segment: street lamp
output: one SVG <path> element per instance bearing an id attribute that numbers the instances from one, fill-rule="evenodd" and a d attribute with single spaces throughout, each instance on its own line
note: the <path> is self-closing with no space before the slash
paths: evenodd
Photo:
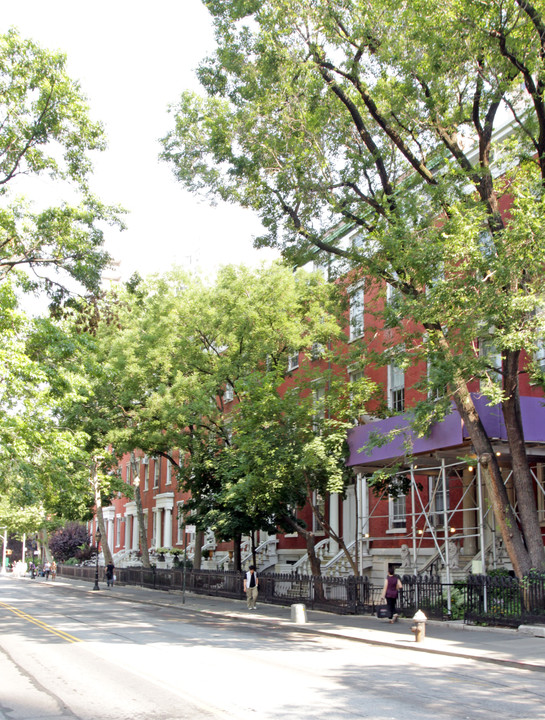
<path id="1" fill-rule="evenodd" d="M 96 555 L 95 578 L 95 583 L 93 589 L 91 590 L 95 591 L 101 590 L 98 583 L 99 573 L 99 545 L 101 538 L 101 534 L 98 527 L 95 535 L 96 539 Z"/>

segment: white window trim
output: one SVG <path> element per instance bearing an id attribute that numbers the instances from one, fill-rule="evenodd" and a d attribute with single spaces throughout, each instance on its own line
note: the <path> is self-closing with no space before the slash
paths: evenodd
<path id="1" fill-rule="evenodd" d="M 153 479 L 154 483 L 153 485 L 154 489 L 158 488 L 160 483 L 161 456 L 156 456 L 154 459 L 154 477 Z"/>
<path id="2" fill-rule="evenodd" d="M 364 283 L 362 282 L 348 288 L 349 302 L 349 343 L 363 337 L 365 328 L 364 320 L 365 304 L 365 294 Z M 355 304 L 352 301 L 355 296 L 361 294 L 361 303 Z M 353 311 L 354 308 L 358 309 L 358 322 L 353 322 L 356 315 Z"/>
<path id="3" fill-rule="evenodd" d="M 145 466 L 144 475 L 144 491 L 147 491 L 149 488 L 149 457 L 146 455 L 144 459 L 144 468 Z"/>
<path id="4" fill-rule="evenodd" d="M 388 495 L 389 532 L 401 532 L 406 530 L 407 515 L 406 504 L 406 500 L 407 496 L 405 494 L 395 497 Z M 404 509 L 403 518 L 395 514 L 396 504 L 400 502 L 403 499 L 403 507 Z M 403 520 L 403 525 L 394 525 L 395 521 L 401 523 Z"/>
<path id="5" fill-rule="evenodd" d="M 405 371 L 393 362 L 388 365 L 388 408 L 398 412 L 403 412 L 405 409 L 405 399 L 404 395 L 405 385 Z M 401 409 L 394 407 L 394 392 L 403 391 L 403 408 Z M 403 383 L 400 382 L 399 377 L 396 379 L 396 373 L 401 373 L 403 377 Z"/>
<path id="6" fill-rule="evenodd" d="M 290 372 L 298 368 L 299 366 L 299 351 L 295 352 L 294 350 L 292 354 L 288 356 L 288 372 Z"/>
<path id="7" fill-rule="evenodd" d="M 224 391 L 223 395 L 223 399 L 224 403 L 231 402 L 233 401 L 234 397 L 234 389 L 231 383 L 227 382 Z"/>
<path id="8" fill-rule="evenodd" d="M 482 338 L 479 341 L 479 356 L 488 358 L 490 364 L 495 370 L 485 370 L 491 382 L 496 384 L 500 384 L 502 380 L 502 355 L 494 346 L 492 339 Z M 480 381 L 482 386 L 484 381 Z"/>

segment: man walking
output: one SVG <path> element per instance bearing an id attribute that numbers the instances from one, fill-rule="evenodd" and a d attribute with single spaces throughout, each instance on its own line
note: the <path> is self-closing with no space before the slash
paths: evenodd
<path id="1" fill-rule="evenodd" d="M 248 609 L 255 609 L 258 593 L 258 586 L 259 582 L 254 565 L 250 565 L 249 569 L 244 578 L 244 591 L 247 597 L 247 605 Z"/>

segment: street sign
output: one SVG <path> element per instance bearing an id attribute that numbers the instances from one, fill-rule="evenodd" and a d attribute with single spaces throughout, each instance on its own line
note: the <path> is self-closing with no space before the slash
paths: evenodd
<path id="1" fill-rule="evenodd" d="M 196 531 L 196 526 L 194 525 L 186 525 L 185 528 L 185 532 L 190 533 L 195 533 Z"/>

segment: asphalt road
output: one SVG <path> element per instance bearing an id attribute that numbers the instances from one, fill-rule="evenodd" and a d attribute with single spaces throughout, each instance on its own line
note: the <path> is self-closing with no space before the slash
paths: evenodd
<path id="1" fill-rule="evenodd" d="M 366 645 L 337 638 L 309 635 L 285 627 L 206 616 L 185 608 L 164 608 L 115 600 L 104 590 L 95 594 L 22 580 L 3 580 L 0 584 L 0 720 L 62 719 L 101 720 L 168 720 L 212 718 L 238 720 L 306 720 L 368 718 L 372 720 L 482 720 L 492 718 L 522 720 L 545 717 L 545 685 L 542 674 L 490 665 L 471 660 Z"/>

